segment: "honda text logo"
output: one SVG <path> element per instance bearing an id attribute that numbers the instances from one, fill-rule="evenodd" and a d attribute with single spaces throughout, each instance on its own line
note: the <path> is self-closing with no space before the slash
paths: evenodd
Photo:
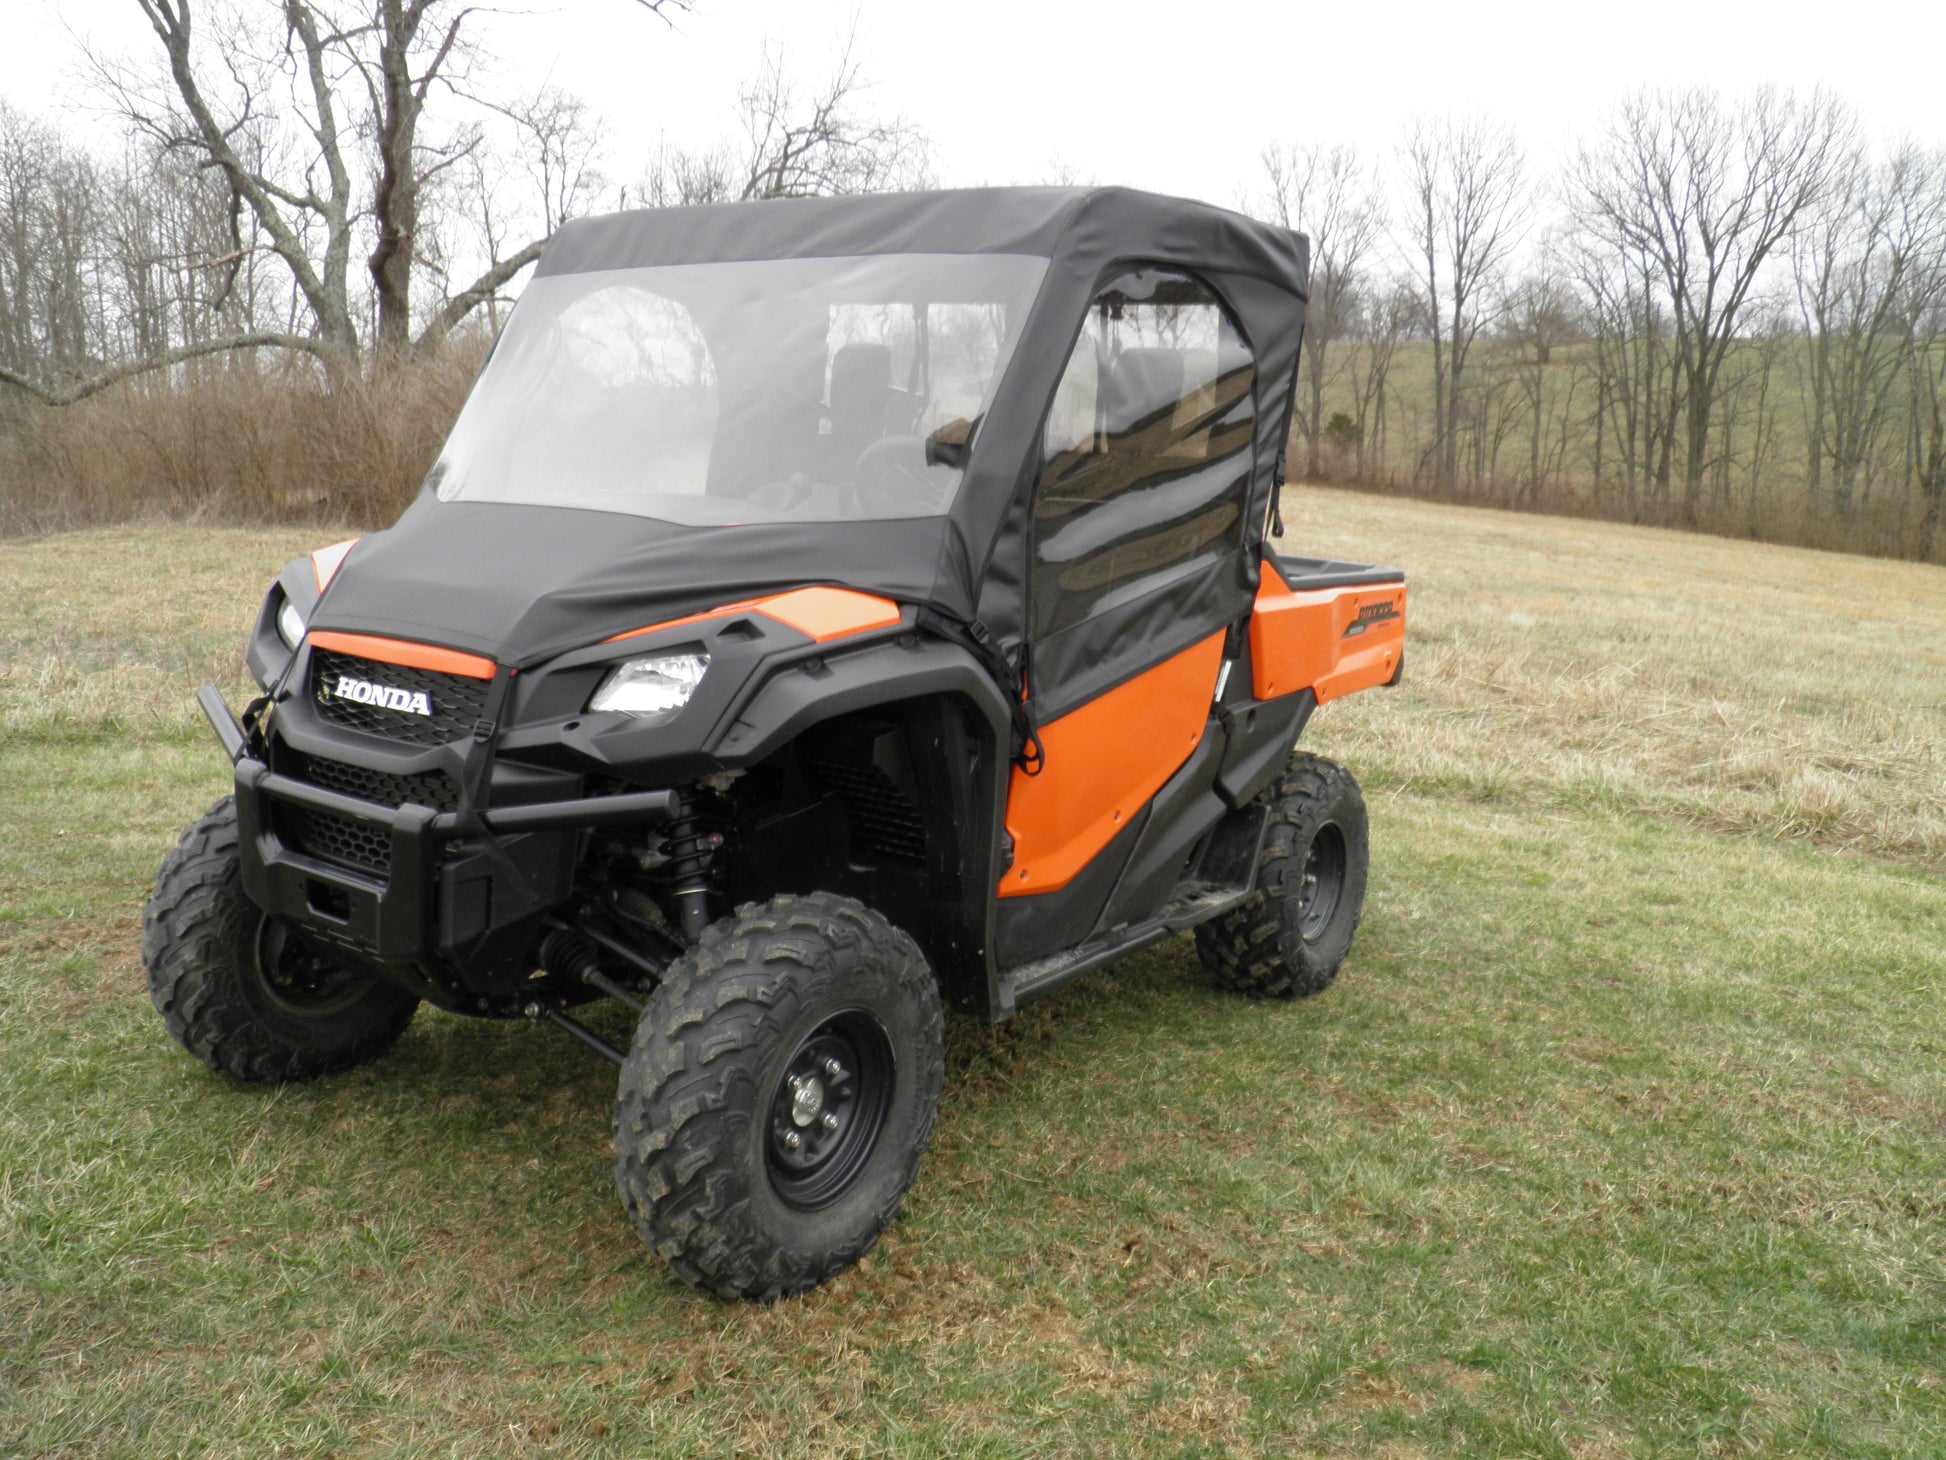
<path id="1" fill-rule="evenodd" d="M 400 712 L 428 716 L 433 714 L 428 695 L 422 691 L 410 691 L 341 675 L 329 689 L 329 693 L 340 699 Z"/>

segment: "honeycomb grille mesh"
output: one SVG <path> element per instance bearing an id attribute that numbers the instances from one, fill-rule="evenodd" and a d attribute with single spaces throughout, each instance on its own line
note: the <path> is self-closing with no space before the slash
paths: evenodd
<path id="1" fill-rule="evenodd" d="M 303 760 L 302 771 L 305 779 L 322 788 L 395 809 L 409 802 L 442 811 L 457 810 L 459 789 L 452 777 L 440 772 L 412 775 L 398 775 L 311 755 Z"/>
<path id="2" fill-rule="evenodd" d="M 311 657 L 312 700 L 320 717 L 332 723 L 412 744 L 440 745 L 465 737 L 483 715 L 490 681 L 422 670 L 314 648 Z M 339 696 L 334 689 L 345 678 L 425 696 L 432 712 L 426 715 L 368 704 Z"/>
<path id="3" fill-rule="evenodd" d="M 332 813 L 296 806 L 289 812 L 297 850 L 308 855 L 370 872 L 386 873 L 390 864 L 390 836 L 383 828 Z"/>
<path id="4" fill-rule="evenodd" d="M 460 789 L 451 777 L 440 772 L 410 776 L 392 774 L 319 757 L 305 757 L 296 772 L 318 787 L 395 809 L 409 802 L 441 811 L 457 810 Z M 365 871 L 385 873 L 390 866 L 390 836 L 385 828 L 331 812 L 293 805 L 286 807 L 285 831 L 298 851 Z"/>

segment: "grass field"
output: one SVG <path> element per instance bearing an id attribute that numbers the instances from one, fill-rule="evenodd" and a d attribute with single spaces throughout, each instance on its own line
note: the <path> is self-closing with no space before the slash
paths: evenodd
<path id="1" fill-rule="evenodd" d="M 954 1026 L 940 1133 L 900 1221 L 861 1271 L 773 1309 L 722 1308 L 671 1281 L 622 1222 L 609 1171 L 611 1071 L 552 1034 L 423 1013 L 395 1052 L 360 1073 L 277 1093 L 225 1085 L 170 1045 L 148 1004 L 135 945 L 148 879 L 178 829 L 223 790 L 222 766 L 188 699 L 200 681 L 242 688 L 236 646 L 274 567 L 334 534 L 164 528 L 0 543 L 0 1454 L 612 1454 L 1940 1456 L 1946 1437 L 1946 570 L 1590 524 L 1298 490 L 1285 503 L 1293 550 L 1405 563 L 1413 578 L 1406 686 L 1327 707 L 1306 739 L 1359 774 L 1371 803 L 1375 861 L 1365 926 L 1340 984 L 1315 1001 L 1266 1008 L 1209 992 L 1179 940 L 999 1026 Z"/>

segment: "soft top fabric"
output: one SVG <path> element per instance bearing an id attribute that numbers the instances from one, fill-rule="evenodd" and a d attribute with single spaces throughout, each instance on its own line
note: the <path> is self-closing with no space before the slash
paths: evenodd
<path id="1" fill-rule="evenodd" d="M 1195 272 L 1224 299 L 1256 356 L 1257 449 L 1243 552 L 1212 580 L 1187 584 L 1170 603 L 1131 606 L 1135 619 L 1041 648 L 1036 693 L 1054 706 L 1082 700 L 1142 667 L 1141 655 L 1161 653 L 1151 630 L 1167 624 L 1169 641 L 1245 615 L 1256 584 L 1264 518 L 1286 431 L 1307 286 L 1308 242 L 1300 235 L 1205 204 L 1128 189 L 1005 188 L 774 201 L 635 211 L 572 221 L 558 232 L 537 267 L 545 275 L 716 261 L 902 253 L 1023 253 L 1051 260 L 1010 365 L 974 440 L 959 492 L 947 516 L 840 524 L 695 528 L 574 509 L 438 501 L 426 490 L 393 528 L 366 538 L 347 560 L 318 610 L 316 627 L 401 634 L 525 665 L 619 632 L 760 593 L 828 582 L 931 606 L 959 620 L 982 619 L 1005 648 L 1017 648 L 1024 630 L 1024 566 L 1044 415 L 1093 293 L 1124 267 L 1161 266 Z"/>
<path id="2" fill-rule="evenodd" d="M 1211 205 L 1124 188 L 1033 187 L 965 189 L 835 198 L 796 198 L 624 212 L 570 221 L 558 231 L 536 268 L 537 276 L 645 266 L 756 259 L 830 257 L 883 253 L 1018 253 L 1050 257 L 1058 250 L 1111 251 L 1118 255 L 1237 269 L 1284 282 L 1301 297 L 1304 291 L 1304 246 L 1299 236 Z"/>

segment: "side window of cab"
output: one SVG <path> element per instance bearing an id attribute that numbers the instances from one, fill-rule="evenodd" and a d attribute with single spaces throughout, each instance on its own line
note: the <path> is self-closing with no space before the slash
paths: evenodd
<path id="1" fill-rule="evenodd" d="M 1096 297 L 1061 379 L 1047 422 L 1035 499 L 1031 596 L 1034 636 L 1042 639 L 1211 566 L 1239 542 L 1252 462 L 1255 368 L 1249 347 L 1222 304 L 1206 285 L 1183 273 L 1148 268 L 1120 275 Z"/>

